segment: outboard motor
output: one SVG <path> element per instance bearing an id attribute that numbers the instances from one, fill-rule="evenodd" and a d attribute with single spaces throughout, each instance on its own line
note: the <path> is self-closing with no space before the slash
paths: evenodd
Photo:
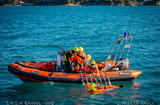
<path id="1" fill-rule="evenodd" d="M 117 67 L 119 67 L 119 70 L 124 70 L 129 69 L 129 59 L 127 58 L 122 58 L 118 59 L 118 61 L 116 63 Z"/>

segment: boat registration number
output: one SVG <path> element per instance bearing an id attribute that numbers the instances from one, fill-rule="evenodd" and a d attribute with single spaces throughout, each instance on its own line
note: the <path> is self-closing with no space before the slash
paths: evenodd
<path id="1" fill-rule="evenodd" d="M 119 76 L 129 76 L 131 73 L 132 72 L 119 72 Z"/>
<path id="2" fill-rule="evenodd" d="M 31 73 L 35 74 L 39 74 L 38 73 L 37 71 L 31 71 Z"/>
<path id="3" fill-rule="evenodd" d="M 66 74 L 55 74 L 54 76 L 58 78 L 68 78 L 70 76 Z"/>

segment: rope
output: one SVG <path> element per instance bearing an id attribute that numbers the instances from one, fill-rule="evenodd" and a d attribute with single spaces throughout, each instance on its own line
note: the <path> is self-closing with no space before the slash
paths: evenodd
<path id="1" fill-rule="evenodd" d="M 108 74 L 106 74 L 107 76 L 108 81 L 109 85 L 112 85 L 108 76 Z"/>
<path id="2" fill-rule="evenodd" d="M 103 73 L 103 71 L 101 72 L 103 76 L 103 80 L 104 79 L 106 85 L 108 85 L 105 77 Z"/>
<path id="3" fill-rule="evenodd" d="M 92 76 L 92 74 L 90 74 L 91 80 L 92 84 L 93 83 Z"/>
<path id="4" fill-rule="evenodd" d="M 82 72 L 81 71 L 81 76 L 83 85 L 85 85 L 83 78 Z"/>
<path id="5" fill-rule="evenodd" d="M 100 75 L 98 75 L 101 87 L 102 85 L 103 87 L 103 85 Z M 100 73 L 99 69 L 98 72 L 99 73 Z"/>
<path id="6" fill-rule="evenodd" d="M 97 83 L 98 83 L 96 75 L 94 74 L 95 80 L 97 85 Z"/>
<path id="7" fill-rule="evenodd" d="M 88 81 L 88 79 L 85 71 L 85 76 L 87 83 Z"/>

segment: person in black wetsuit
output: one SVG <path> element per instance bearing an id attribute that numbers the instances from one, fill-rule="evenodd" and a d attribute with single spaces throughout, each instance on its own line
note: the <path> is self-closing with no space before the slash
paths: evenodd
<path id="1" fill-rule="evenodd" d="M 63 63 L 63 68 L 65 71 L 66 72 L 70 72 L 74 71 L 72 69 L 72 65 L 71 67 L 72 62 L 71 59 L 70 59 L 73 54 L 77 54 L 78 50 L 77 46 L 76 48 L 75 46 L 74 48 L 69 50 L 65 52 Z"/>

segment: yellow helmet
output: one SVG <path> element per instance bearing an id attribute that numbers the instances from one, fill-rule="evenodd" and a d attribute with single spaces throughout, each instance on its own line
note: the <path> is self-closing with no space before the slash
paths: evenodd
<path id="1" fill-rule="evenodd" d="M 79 47 L 79 51 L 82 51 L 83 53 L 83 48 L 81 47 Z"/>
<path id="2" fill-rule="evenodd" d="M 91 61 L 91 65 L 95 65 L 97 63 L 94 61 L 95 60 Z"/>
<path id="3" fill-rule="evenodd" d="M 95 68 L 98 68 L 97 64 L 96 66 L 95 64 Z"/>
<path id="4" fill-rule="evenodd" d="M 91 59 L 91 55 L 88 54 L 87 57 L 88 61 L 89 60 Z"/>
<path id="5" fill-rule="evenodd" d="M 78 48 L 76 47 L 73 48 L 74 51 L 78 51 Z"/>

